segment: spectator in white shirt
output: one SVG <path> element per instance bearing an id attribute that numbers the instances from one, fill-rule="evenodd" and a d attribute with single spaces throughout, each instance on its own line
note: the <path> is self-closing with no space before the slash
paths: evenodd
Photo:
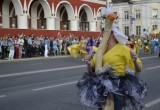
<path id="1" fill-rule="evenodd" d="M 9 38 L 8 42 L 9 50 L 9 60 L 13 60 L 14 56 L 14 51 L 15 53 L 14 48 L 14 38 Z"/>
<path id="2" fill-rule="evenodd" d="M 24 43 L 23 37 L 22 36 L 18 39 L 19 45 L 19 58 L 22 58 L 22 51 Z"/>
<path id="3" fill-rule="evenodd" d="M 59 53 L 61 56 L 62 52 L 62 47 L 63 39 L 61 37 L 58 41 L 59 45 Z"/>

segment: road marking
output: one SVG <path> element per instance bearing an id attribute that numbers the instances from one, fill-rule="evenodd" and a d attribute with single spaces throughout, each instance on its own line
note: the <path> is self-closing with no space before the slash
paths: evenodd
<path id="1" fill-rule="evenodd" d="M 79 75 L 79 76 L 72 77 L 66 78 L 61 79 L 53 80 L 54 82 L 58 81 L 62 81 L 72 79 L 83 77 Z"/>
<path id="2" fill-rule="evenodd" d="M 42 90 L 49 89 L 53 88 L 58 87 L 69 85 L 77 83 L 77 81 L 72 81 L 74 82 L 71 82 L 60 84 L 55 85 L 51 86 L 43 87 L 31 90 L 34 91 L 38 91 Z"/>
<path id="3" fill-rule="evenodd" d="M 148 70 L 160 68 L 160 66 L 156 66 L 154 67 L 146 68 L 146 70 Z"/>
<path id="4" fill-rule="evenodd" d="M 64 56 L 59 56 L 47 57 L 43 57 L 29 58 L 18 59 L 8 60 L 0 60 L 0 63 L 11 62 L 25 61 L 39 60 L 43 60 L 52 59 L 67 58 L 72 57 L 68 55 Z"/>
<path id="5" fill-rule="evenodd" d="M 14 73 L 10 74 L 0 75 L 0 78 L 8 77 L 17 76 L 23 75 L 34 74 L 46 72 L 56 71 L 67 70 L 72 69 L 83 68 L 87 66 L 85 65 L 81 65 L 77 66 L 73 66 L 60 68 L 49 69 L 34 71 L 24 72 L 18 73 Z"/>
<path id="6" fill-rule="evenodd" d="M 16 73 L 8 74 L 0 75 L 0 78 L 8 77 L 17 76 L 24 75 L 33 74 L 47 72 L 55 71 L 66 70 L 80 68 L 86 67 L 86 65 L 81 65 L 77 66 L 73 66 L 60 68 L 51 69 L 47 69 L 35 71 L 30 71 L 26 72 Z M 154 58 L 158 56 L 153 56 L 151 57 L 143 57 L 139 59 L 145 59 Z M 146 68 L 149 69 L 160 68 L 158 67 L 154 67 L 150 68 Z M 41 63 L 37 63 L 37 65 L 39 64 L 43 64 Z"/>
<path id="7" fill-rule="evenodd" d="M 150 107 L 154 106 L 156 104 L 160 103 L 160 98 L 158 99 L 153 101 L 149 103 L 145 104 L 145 107 L 149 108 Z"/>
<path id="8" fill-rule="evenodd" d="M 150 57 L 144 57 L 140 58 L 141 60 L 144 59 L 149 59 L 154 58 L 158 58 L 158 56 L 152 56 Z"/>
<path id="9" fill-rule="evenodd" d="M 6 97 L 6 95 L 0 95 L 0 98 L 2 98 Z"/>

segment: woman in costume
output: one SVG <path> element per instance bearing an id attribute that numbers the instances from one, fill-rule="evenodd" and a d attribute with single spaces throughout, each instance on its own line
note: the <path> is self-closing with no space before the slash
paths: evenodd
<path id="1" fill-rule="evenodd" d="M 140 36 L 135 36 L 135 42 L 134 51 L 139 57 L 139 48 L 141 45 L 141 41 L 139 37 Z"/>
<path id="2" fill-rule="evenodd" d="M 135 40 L 133 35 L 130 39 L 129 37 L 130 41 L 129 39 L 129 46 L 133 51 L 135 47 Z M 128 43 L 127 41 L 126 46 Z"/>
<path id="3" fill-rule="evenodd" d="M 86 46 L 87 42 L 85 38 L 82 36 L 79 43 L 80 45 L 80 50 L 79 54 L 80 52 L 80 56 L 82 60 L 83 62 L 85 58 L 85 56 L 87 53 Z"/>
<path id="4" fill-rule="evenodd" d="M 78 89 L 80 94 L 81 102 L 86 105 L 91 106 L 97 105 L 99 110 L 120 110 L 124 109 L 129 110 L 141 110 L 142 108 L 142 102 L 147 91 L 145 83 L 143 83 L 143 81 L 139 79 L 139 73 L 141 72 L 142 64 L 140 60 L 137 56 L 135 52 L 134 52 L 129 48 L 125 45 L 128 38 L 128 37 L 122 34 L 116 27 L 112 26 L 115 17 L 112 12 L 114 12 L 112 8 L 109 7 L 102 12 L 104 12 L 103 16 L 106 20 L 106 26 L 105 31 L 103 35 L 104 36 L 98 48 L 97 53 L 92 57 L 94 58 L 89 58 L 89 61 L 87 62 L 88 70 L 77 84 Z"/>
<path id="5" fill-rule="evenodd" d="M 95 44 L 95 43 L 92 37 L 90 37 L 87 42 L 86 47 L 87 53 L 88 51 L 88 56 L 91 57 L 93 53 L 93 47 Z"/>
<path id="6" fill-rule="evenodd" d="M 148 55 L 149 49 L 149 43 L 148 38 L 145 38 L 144 41 L 144 51 L 145 55 Z"/>
<path id="7" fill-rule="evenodd" d="M 81 56 L 80 57 L 82 60 L 83 61 L 87 60 L 87 57 L 92 56 L 92 54 L 96 52 L 97 51 L 97 47 L 92 45 L 95 45 L 95 42 L 94 41 L 88 42 L 87 42 L 85 38 L 82 37 L 79 43 L 71 45 L 72 46 L 67 47 L 68 50 L 71 55 L 72 56 L 76 58 L 77 56 Z M 91 43 L 93 44 L 88 44 Z"/>
<path id="8" fill-rule="evenodd" d="M 159 53 L 158 57 L 160 57 L 160 35 L 158 38 L 158 42 L 157 46 L 158 46 Z"/>

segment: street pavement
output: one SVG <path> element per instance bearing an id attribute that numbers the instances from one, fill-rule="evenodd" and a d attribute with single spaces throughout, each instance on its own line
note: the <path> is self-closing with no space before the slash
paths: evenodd
<path id="1" fill-rule="evenodd" d="M 81 78 L 82 74 L 86 71 L 86 67 L 85 63 L 80 60 L 79 58 L 75 59 L 70 57 L 64 57 L 58 58 L 51 58 L 43 59 L 39 58 L 38 60 L 30 60 L 8 61 L 4 61 L 0 63 L 0 110 L 96 110 L 96 107 L 87 107 L 81 104 L 79 100 L 79 96 L 77 94 L 76 82 Z M 160 59 L 157 54 L 151 55 L 144 55 L 141 53 L 140 57 L 143 63 L 143 70 L 141 74 L 141 78 L 146 82 L 149 88 L 148 94 L 144 102 L 145 107 L 144 110 L 160 110 Z"/>

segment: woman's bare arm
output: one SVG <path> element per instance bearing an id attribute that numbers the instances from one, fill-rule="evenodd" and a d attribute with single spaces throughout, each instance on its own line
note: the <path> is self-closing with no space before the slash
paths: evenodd
<path id="1" fill-rule="evenodd" d="M 135 67 L 135 71 L 136 73 L 140 73 L 142 69 L 140 64 L 139 63 L 138 61 L 137 63 L 137 54 L 133 51 L 131 50 L 130 52 L 131 58 L 133 62 Z"/>

